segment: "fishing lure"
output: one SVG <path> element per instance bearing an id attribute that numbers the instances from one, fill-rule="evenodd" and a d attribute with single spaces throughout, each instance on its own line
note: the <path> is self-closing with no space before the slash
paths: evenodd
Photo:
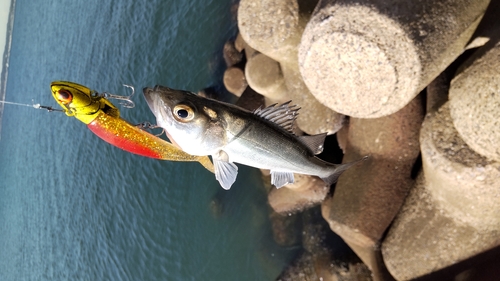
<path id="1" fill-rule="evenodd" d="M 57 103 L 62 107 L 67 116 L 72 116 L 84 123 L 92 132 L 103 140 L 119 148 L 132 153 L 147 157 L 164 160 L 177 161 L 197 161 L 210 171 L 214 171 L 213 164 L 207 156 L 194 156 L 186 153 L 172 144 L 131 124 L 120 117 L 120 110 L 110 102 L 107 98 L 117 98 L 123 100 L 122 104 L 127 107 L 134 107 L 133 102 L 129 99 L 133 94 L 127 97 L 118 96 L 107 93 L 101 94 L 82 85 L 76 83 L 64 81 L 53 81 L 51 85 L 52 94 Z"/>

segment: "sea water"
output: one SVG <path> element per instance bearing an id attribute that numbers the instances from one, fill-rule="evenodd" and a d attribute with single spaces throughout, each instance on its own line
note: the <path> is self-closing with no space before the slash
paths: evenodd
<path id="1" fill-rule="evenodd" d="M 90 132 L 83 123 L 62 113 L 5 104 L 1 117 L 0 165 L 0 280 L 273 280 L 290 260 L 291 250 L 280 247 L 273 242 L 268 214 L 269 208 L 258 170 L 241 166 L 237 181 L 229 191 L 224 191 L 211 173 L 195 162 L 187 163 L 160 161 L 130 154 L 104 142 Z M 132 98 L 136 105 L 133 109 L 121 108 L 122 117 L 131 122 L 155 121 L 142 96 L 142 88 L 158 84 L 193 91 L 220 84 L 223 69 L 222 46 L 236 35 L 235 0 L 108 1 L 82 0 L 27 1 L 16 0 L 8 72 L 5 95 L 6 101 L 28 104 L 33 102 L 58 108 L 50 93 L 50 82 L 57 80 L 67 80 L 85 85 L 97 91 L 128 95 L 129 91 L 122 84 L 133 85 L 138 93 Z"/>

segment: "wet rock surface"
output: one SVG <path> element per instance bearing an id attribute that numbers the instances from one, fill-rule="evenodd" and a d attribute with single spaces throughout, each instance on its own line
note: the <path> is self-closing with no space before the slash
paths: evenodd
<path id="1" fill-rule="evenodd" d="M 500 29 L 500 1 L 403 1 L 347 1 L 241 0 L 238 11 L 239 36 L 223 48 L 229 77 L 241 82 L 225 85 L 229 91 L 241 96 L 236 104 L 251 111 L 263 104 L 281 103 L 289 100 L 301 107 L 297 121 L 297 134 L 334 134 L 335 141 L 327 141 L 321 158 L 334 163 L 349 162 L 370 154 L 370 159 L 346 171 L 335 186 L 327 187 L 320 179 L 296 174 L 297 183 L 278 189 L 270 185 L 269 175 L 263 170 L 263 179 L 267 186 L 271 225 L 276 243 L 285 247 L 302 247 L 301 253 L 276 279 L 285 280 L 493 280 L 495 263 L 500 247 L 500 165 L 498 156 L 500 119 L 500 59 L 498 36 Z M 215 201 L 212 207 L 215 216 L 221 211 Z"/>

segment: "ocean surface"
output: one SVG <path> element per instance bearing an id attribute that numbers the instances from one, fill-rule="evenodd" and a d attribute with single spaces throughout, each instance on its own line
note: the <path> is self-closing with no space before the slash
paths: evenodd
<path id="1" fill-rule="evenodd" d="M 83 123 L 62 113 L 6 104 L 1 115 L 0 166 L 0 280 L 274 280 L 293 256 L 293 250 L 279 247 L 273 240 L 268 216 L 269 208 L 258 170 L 242 166 L 237 180 L 230 191 L 224 191 L 211 173 L 198 164 L 160 161 L 129 154 L 104 142 L 90 132 Z M 142 96 L 142 88 L 157 84 L 193 91 L 221 84 L 223 69 L 222 48 L 224 43 L 236 35 L 235 0 L 163 0 L 143 1 L 130 0 L 114 1 L 78 0 L 28 1 L 16 0 L 7 80 L 3 82 L 6 101 L 27 104 L 37 103 L 58 108 L 50 93 L 50 83 L 58 79 L 80 83 L 98 91 L 124 95 L 130 93 L 122 84 L 133 85 L 138 93 L 132 98 L 136 105 L 133 109 L 121 108 L 122 117 L 131 122 L 155 121 Z"/>

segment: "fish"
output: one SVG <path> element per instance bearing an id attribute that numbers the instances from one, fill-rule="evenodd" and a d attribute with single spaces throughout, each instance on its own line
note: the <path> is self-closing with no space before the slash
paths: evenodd
<path id="1" fill-rule="evenodd" d="M 65 81 L 55 81 L 51 83 L 51 90 L 53 97 L 67 115 L 75 118 L 87 125 L 88 129 L 100 138 L 106 142 L 128 152 L 146 157 L 163 160 L 176 161 L 197 161 L 209 171 L 214 172 L 214 167 L 208 156 L 195 156 L 187 153 L 165 140 L 135 126 L 120 117 L 120 112 L 118 108 L 106 98 L 102 95 L 87 87 L 76 83 Z"/>
<path id="2" fill-rule="evenodd" d="M 229 189 L 236 180 L 238 169 L 235 163 L 241 164 L 262 169 L 268 169 L 271 173 L 271 183 L 278 188 L 294 182 L 294 173 L 318 176 L 328 185 L 335 183 L 343 171 L 367 158 L 344 164 L 331 164 L 314 156 L 322 152 L 326 133 L 312 136 L 297 136 L 293 134 L 293 125 L 298 113 L 299 108 L 289 102 L 249 111 L 234 105 L 207 98 L 201 97 L 191 92 L 156 85 L 152 88 L 144 88 L 143 93 L 149 107 L 156 118 L 157 124 L 165 130 L 169 139 L 187 153 L 200 156 L 210 155 L 213 161 L 216 179 L 225 190 Z"/>

